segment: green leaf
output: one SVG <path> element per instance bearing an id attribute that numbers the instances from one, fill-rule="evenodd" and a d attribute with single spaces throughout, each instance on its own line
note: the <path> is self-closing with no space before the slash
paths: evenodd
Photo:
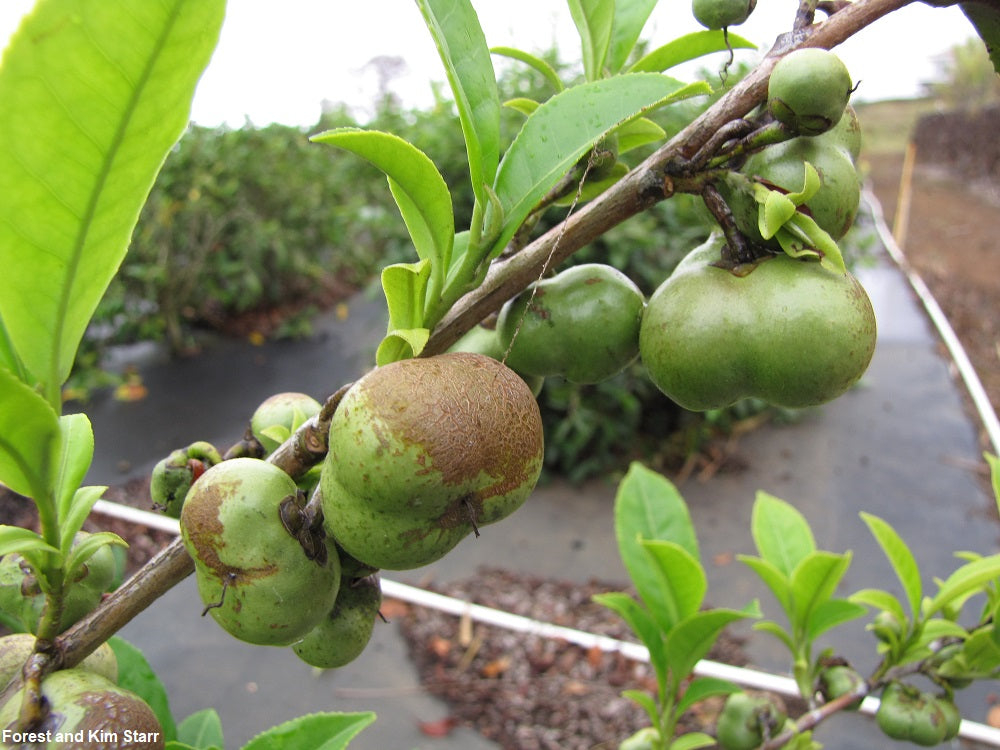
<path id="1" fill-rule="evenodd" d="M 905 622 L 907 618 L 904 608 L 899 599 L 887 591 L 869 588 L 860 590 L 849 596 L 848 601 L 861 605 L 872 607 L 877 610 L 890 612 L 901 622 Z"/>
<path id="2" fill-rule="evenodd" d="M 988 3 L 976 2 L 963 2 L 958 4 L 964 14 L 973 26 L 979 36 L 984 42 L 990 59 L 996 72 L 1000 74 L 1000 9 Z"/>
<path id="3" fill-rule="evenodd" d="M 790 579 L 795 569 L 801 561 L 816 549 L 814 538 L 810 526 L 802 514 L 790 504 L 763 491 L 758 491 L 752 513 L 751 528 L 753 539 L 761 557 Z"/>
<path id="4" fill-rule="evenodd" d="M 637 703 L 646 713 L 652 725 L 656 725 L 659 720 L 659 715 L 655 700 L 647 693 L 639 690 L 626 690 L 622 692 L 622 696 Z"/>
<path id="5" fill-rule="evenodd" d="M 726 38 L 722 31 L 712 31 L 706 30 L 694 32 L 679 37 L 647 54 L 629 68 L 629 73 L 644 72 L 663 72 L 675 66 L 714 52 L 727 51 Z M 744 38 L 729 32 L 728 37 L 729 46 L 733 48 L 756 49 L 756 45 Z"/>
<path id="6" fill-rule="evenodd" d="M 491 255 L 498 255 L 524 221 L 548 192 L 600 138 L 626 122 L 659 106 L 709 92 L 706 84 L 686 84 L 658 74 L 646 73 L 612 78 L 578 85 L 555 95 L 540 106 L 525 122 L 501 162 L 494 187 L 504 213 L 500 236 L 493 241 Z M 487 211 L 487 225 L 491 210 Z"/>
<path id="7" fill-rule="evenodd" d="M 787 198 L 796 206 L 802 205 L 812 198 L 818 191 L 821 186 L 821 181 L 818 173 L 814 166 L 808 162 L 804 162 L 804 179 L 802 191 L 787 194 Z"/>
<path id="8" fill-rule="evenodd" d="M 126 10 L 119 3 L 41 1 L 12 38 L 0 69 L 0 156 L 0 195 L 4 196 L 0 210 L 0 315 L 21 362 L 44 385 L 47 399 L 57 408 L 60 386 L 68 376 L 80 340 L 97 305 L 125 255 L 139 213 L 165 156 L 187 126 L 193 91 L 216 44 L 225 9 L 224 0 L 166 0 L 131 3 Z"/>
<path id="9" fill-rule="evenodd" d="M 996 505 L 1000 511 L 1000 458 L 988 453 L 983 454 L 990 468 L 992 488 L 994 493 Z"/>
<path id="10" fill-rule="evenodd" d="M 850 553 L 838 554 L 826 551 L 814 551 L 799 563 L 792 575 L 791 582 L 795 616 L 793 623 L 796 628 L 806 626 L 810 621 L 813 611 L 820 605 L 831 598 L 839 583 L 850 564 L 851 557 Z"/>
<path id="11" fill-rule="evenodd" d="M 698 676 L 689 683 L 677 704 L 676 710 L 679 715 L 697 703 L 711 697 L 740 692 L 742 688 L 728 680 L 712 677 Z"/>
<path id="12" fill-rule="evenodd" d="M 488 46 L 476 13 L 469 0 L 416 0 L 439 51 L 456 103 L 467 148 L 472 186 L 478 204 L 483 205 L 487 203 L 485 187 L 494 183 L 500 152 L 500 107 L 495 75 Z"/>
<path id="13" fill-rule="evenodd" d="M 97 500 L 101 498 L 107 488 L 106 486 L 85 486 L 79 488 L 75 493 L 65 515 L 60 518 L 60 532 L 62 536 L 61 546 L 64 554 L 68 554 L 72 548 L 75 535 L 79 532 Z"/>
<path id="14" fill-rule="evenodd" d="M 902 586 L 909 604 L 911 613 L 915 615 L 919 612 L 922 595 L 922 585 L 918 565 L 910 549 L 894 529 L 885 521 L 878 517 L 862 511 L 861 517 L 867 525 L 892 566 Z"/>
<path id="15" fill-rule="evenodd" d="M 267 730 L 254 738 L 244 746 L 241 750 L 342 750 L 358 734 L 376 719 L 374 712 L 332 713 L 311 714 L 298 717 Z"/>
<path id="16" fill-rule="evenodd" d="M 214 708 L 206 708 L 187 717 L 177 725 L 177 734 L 178 740 L 196 748 L 224 747 L 223 731 L 220 717 Z"/>
<path id="17" fill-rule="evenodd" d="M 60 519 L 65 519 L 69 513 L 72 502 L 91 464 L 94 451 L 94 438 L 92 426 L 87 416 L 82 413 L 64 415 L 59 418 L 61 437 L 61 453 L 56 483 L 56 494 Z M 70 532 L 62 528 L 62 548 L 64 553 L 68 552 L 77 529 Z"/>
<path id="18" fill-rule="evenodd" d="M 714 737 L 702 732 L 689 732 L 679 736 L 671 742 L 669 746 L 670 750 L 698 750 L 702 748 L 715 746 L 717 741 Z"/>
<path id="19" fill-rule="evenodd" d="M 215 747 L 203 748 L 198 748 L 182 742 L 176 741 L 169 741 L 164 745 L 164 750 L 221 750 Z"/>
<path id="20" fill-rule="evenodd" d="M 557 73 L 548 62 L 534 55 L 519 49 L 505 46 L 499 46 L 489 49 L 492 54 L 506 57 L 517 60 L 526 64 L 533 68 L 544 76 L 557 93 L 563 90 L 564 86 Z"/>
<path id="21" fill-rule="evenodd" d="M 662 140 L 666 137 L 666 133 L 662 127 L 649 118 L 639 117 L 624 124 L 614 131 L 618 138 L 618 144 L 619 156 L 636 148 Z"/>
<path id="22" fill-rule="evenodd" d="M 101 548 L 108 545 L 128 546 L 124 539 L 112 532 L 102 531 L 91 534 L 74 546 L 66 559 L 65 565 L 67 577 L 72 580 L 76 571 Z"/>
<path id="23" fill-rule="evenodd" d="M 799 210 L 792 217 L 777 235 L 780 242 L 783 237 L 783 232 L 796 241 L 805 249 L 812 251 L 812 255 L 818 255 L 822 265 L 833 272 L 846 273 L 846 266 L 841 252 L 835 240 L 815 222 L 813 218 Z M 782 241 L 782 248 L 791 255 L 795 256 Z"/>
<path id="24" fill-rule="evenodd" d="M 777 191 L 770 190 L 767 194 L 766 198 L 760 209 L 758 218 L 759 230 L 764 239 L 771 239 L 778 231 L 796 212 L 796 206 L 789 197 Z"/>
<path id="25" fill-rule="evenodd" d="M 665 664 L 665 657 L 662 633 L 654 617 L 634 599 L 627 594 L 619 592 L 610 592 L 592 596 L 595 602 L 610 609 L 618 614 L 646 647 L 650 654 L 650 662 L 656 671 L 662 683 L 665 679 L 665 675 L 661 673 Z"/>
<path id="26" fill-rule="evenodd" d="M 815 640 L 823 633 L 846 622 L 862 617 L 867 613 L 866 607 L 844 599 L 833 598 L 819 603 L 815 608 L 808 623 L 807 637 L 811 640 Z"/>
<path id="27" fill-rule="evenodd" d="M 175 723 L 170 711 L 168 695 L 162 683 L 140 650 L 132 644 L 119 636 L 112 636 L 108 642 L 115 654 L 118 666 L 119 676 L 118 682 L 119 686 L 134 693 L 150 706 L 162 726 L 165 741 L 175 740 L 177 736 Z"/>
<path id="28" fill-rule="evenodd" d="M 921 638 L 924 643 L 930 643 L 943 638 L 958 638 L 964 640 L 969 636 L 968 631 L 956 622 L 941 618 L 932 618 L 924 621 L 921 632 Z"/>
<path id="29" fill-rule="evenodd" d="M 688 676 L 697 664 L 708 652 L 726 626 L 733 622 L 750 617 L 760 616 L 755 602 L 744 610 L 720 609 L 713 609 L 698 612 L 682 621 L 667 635 L 665 646 L 668 662 L 674 682 L 679 682 Z"/>
<path id="30" fill-rule="evenodd" d="M 526 116 L 532 114 L 540 105 L 536 100 L 520 97 L 505 101 L 503 106 L 514 110 Z"/>
<path id="31" fill-rule="evenodd" d="M 389 331 L 380 343 L 376 353 L 376 362 L 379 367 L 399 360 L 412 358 L 419 355 L 429 339 L 430 330 L 426 328 L 416 328 L 412 329 L 396 329 Z"/>
<path id="32" fill-rule="evenodd" d="M 585 78 L 589 81 L 595 81 L 602 77 L 614 19 L 615 3 L 604 0 L 568 0 L 571 16 L 580 36 Z"/>
<path id="33" fill-rule="evenodd" d="M 35 550 L 59 554 L 59 550 L 47 544 L 39 534 L 31 530 L 17 526 L 5 525 L 0 525 L 0 557 L 9 553 L 23 553 L 27 551 Z"/>
<path id="34" fill-rule="evenodd" d="M 452 199 L 446 183 L 431 159 L 422 151 L 405 140 L 391 133 L 347 127 L 330 130 L 313 136 L 310 140 L 343 149 L 365 159 L 387 175 L 391 191 L 420 259 L 433 262 L 444 274 L 450 263 L 455 230 Z"/>
<path id="35" fill-rule="evenodd" d="M 791 620 L 793 613 L 793 604 L 790 579 L 773 564 L 761 558 L 742 555 L 738 555 L 737 559 L 750 567 L 767 586 L 780 604 L 787 617 Z"/>
<path id="36" fill-rule="evenodd" d="M 614 17 L 605 65 L 606 69 L 612 74 L 617 74 L 621 71 L 635 47 L 641 33 L 648 19 L 658 0 L 617 0 L 614 4 Z"/>
<path id="37" fill-rule="evenodd" d="M 15 377 L 10 371 L 0 368 L 0 481 L 17 493 L 44 503 L 50 490 L 54 489 L 55 476 L 58 470 L 61 438 L 58 417 L 52 406 L 33 389 Z M 0 181 L 2 181 L 5 170 L 0 170 Z"/>
<path id="38" fill-rule="evenodd" d="M 642 540 L 641 543 L 654 567 L 660 573 L 653 603 L 646 599 L 647 592 L 640 589 L 639 593 L 664 632 L 668 632 L 680 621 L 698 611 L 707 590 L 707 578 L 700 562 L 677 543 L 661 540 Z"/>
<path id="39" fill-rule="evenodd" d="M 389 316 L 388 330 L 416 328 L 423 323 L 426 290 L 431 272 L 431 264 L 427 259 L 414 263 L 401 263 L 389 265 L 382 270 L 381 281 L 387 304 Z"/>
<path id="40" fill-rule="evenodd" d="M 773 636 L 783 643 L 790 652 L 795 652 L 795 644 L 791 636 L 786 629 L 776 622 L 768 620 L 755 623 L 753 627 L 754 630 L 766 633 Z"/>
<path id="41" fill-rule="evenodd" d="M 1000 646 L 997 645 L 988 631 L 981 630 L 972 634 L 964 643 L 961 654 L 970 672 L 974 674 L 984 676 L 989 674 L 1000 667 Z"/>
<path id="42" fill-rule="evenodd" d="M 966 564 L 962 566 L 941 583 L 938 592 L 923 608 L 923 613 L 925 617 L 939 611 L 952 601 L 961 597 L 971 591 L 977 591 L 992 581 L 1000 578 L 1000 554 L 994 554 Z"/>

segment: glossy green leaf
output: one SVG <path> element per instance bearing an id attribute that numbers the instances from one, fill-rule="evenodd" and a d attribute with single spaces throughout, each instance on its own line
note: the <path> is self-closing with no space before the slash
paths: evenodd
<path id="1" fill-rule="evenodd" d="M 225 8 L 224 0 L 145 0 L 123 3 L 43 0 L 26 19 L 5 52 L 0 73 L 0 192 L 0 265 L 0 315 L 20 358 L 28 369 L 45 387 L 47 399 L 56 407 L 60 387 L 68 375 L 83 334 L 101 297 L 124 257 L 141 208 L 166 155 L 186 127 L 194 88 L 217 42 Z"/>
<path id="2" fill-rule="evenodd" d="M 382 270 L 381 281 L 387 304 L 389 316 L 389 330 L 418 327 L 423 321 L 425 296 L 431 270 L 431 264 L 427 259 L 414 263 L 404 263 L 389 265 Z"/>
<path id="3" fill-rule="evenodd" d="M 794 623 L 805 626 L 809 622 L 813 612 L 821 604 L 831 598 L 843 576 L 850 564 L 851 557 L 850 553 L 838 554 L 826 551 L 814 551 L 800 562 L 793 573 L 791 580 L 795 616 Z"/>
<path id="4" fill-rule="evenodd" d="M 772 238 L 778 231 L 796 212 L 796 206 L 789 197 L 777 191 L 769 190 L 759 213 L 758 227 L 762 237 L 768 239 Z"/>
<path id="5" fill-rule="evenodd" d="M 694 527 L 686 504 L 677 489 L 668 479 L 637 462 L 633 462 L 618 487 L 615 504 L 615 531 L 620 553 L 630 575 L 634 582 L 636 572 L 649 570 L 650 562 L 640 540 L 661 540 L 672 541 L 687 550 L 695 559 L 699 559 L 699 549 Z"/>
<path id="6" fill-rule="evenodd" d="M 0 556 L 10 553 L 22 553 L 34 550 L 59 554 L 58 550 L 47 544 L 39 534 L 29 529 L 8 525 L 0 525 Z"/>
<path id="7" fill-rule="evenodd" d="M 691 673 L 695 666 L 708 652 L 726 626 L 744 618 L 760 616 L 756 603 L 743 610 L 717 609 L 701 611 L 680 622 L 667 636 L 665 645 L 667 657 L 673 680 L 678 682 L 684 679 Z"/>
<path id="8" fill-rule="evenodd" d="M 74 573 L 101 548 L 108 545 L 116 545 L 127 547 L 127 543 L 118 535 L 109 531 L 102 531 L 88 535 L 73 547 L 65 563 L 68 577 L 72 580 Z"/>
<path id="9" fill-rule="evenodd" d="M 65 555 L 71 550 L 75 536 L 81 529 L 93 506 L 106 490 L 106 486 L 85 486 L 77 489 L 69 505 L 65 514 L 60 517 L 61 548 Z"/>
<path id="10" fill-rule="evenodd" d="M 0 368 L 0 481 L 19 494 L 44 502 L 48 493 L 53 490 L 59 465 L 61 435 L 57 415 L 48 401 L 6 369 Z"/>
<path id="11" fill-rule="evenodd" d="M 467 149 L 472 186 L 477 202 L 486 205 L 485 187 L 494 183 L 500 152 L 500 106 L 495 75 L 489 49 L 477 15 L 469 0 L 416 0 L 439 51 L 456 103 Z"/>
<path id="12" fill-rule="evenodd" d="M 758 491 L 753 508 L 751 520 L 751 532 L 759 554 L 785 576 L 791 578 L 796 567 L 802 560 L 816 549 L 815 541 L 810 526 L 802 514 L 789 503 L 762 491 Z"/>
<path id="13" fill-rule="evenodd" d="M 376 362 L 379 367 L 393 362 L 418 356 L 423 350 L 430 336 L 430 330 L 426 328 L 414 328 L 410 329 L 391 329 L 379 344 L 376 354 Z"/>
<path id="14" fill-rule="evenodd" d="M 341 750 L 365 728 L 375 721 L 376 715 L 372 712 L 359 712 L 355 713 L 318 713 L 301 716 L 267 730 L 254 738 L 244 746 L 241 750 Z"/>
<path id="15" fill-rule="evenodd" d="M 639 117 L 619 127 L 615 132 L 618 138 L 619 156 L 636 148 L 663 140 L 666 136 L 666 131 L 660 126 L 649 118 Z"/>
<path id="16" fill-rule="evenodd" d="M 601 137 L 622 124 L 656 107 L 709 92 L 706 84 L 686 84 L 658 74 L 647 73 L 612 78 L 579 85 L 557 94 L 544 103 L 527 119 L 502 160 L 494 187 L 504 213 L 499 237 L 493 241 L 492 256 L 500 253 L 523 222 L 548 192 Z M 487 221 L 489 225 L 492 209 L 487 210 Z"/>
<path id="17" fill-rule="evenodd" d="M 220 717 L 214 708 L 206 708 L 188 716 L 177 725 L 177 733 L 178 741 L 183 742 L 196 748 L 224 747 L 224 741 L 223 730 Z"/>
<path id="18" fill-rule="evenodd" d="M 964 640 L 969 636 L 968 631 L 956 622 L 941 618 L 930 618 L 924 622 L 921 632 L 921 637 L 928 643 L 944 638 L 958 638 Z"/>
<path id="19" fill-rule="evenodd" d="M 91 465 L 94 449 L 94 439 L 93 430 L 88 417 L 81 413 L 60 416 L 59 421 L 61 436 L 61 449 L 57 476 L 56 493 L 60 519 L 65 519 L 70 510 L 73 499 Z M 68 534 L 63 531 L 63 551 L 67 552 L 75 531 Z"/>
<path id="20" fill-rule="evenodd" d="M 519 49 L 505 46 L 498 46 L 490 49 L 491 53 L 520 61 L 530 66 L 543 75 L 553 88 L 556 93 L 563 90 L 564 86 L 555 69 L 547 62 L 541 58 Z"/>
<path id="21" fill-rule="evenodd" d="M 714 677 L 700 676 L 694 678 L 687 686 L 677 705 L 677 712 L 682 713 L 697 703 L 711 697 L 726 695 L 741 691 L 741 687 L 727 680 Z"/>
<path id="22" fill-rule="evenodd" d="M 803 187 L 801 191 L 788 193 L 787 197 L 794 205 L 798 206 L 805 203 L 809 200 L 817 193 L 821 186 L 821 181 L 818 173 L 815 167 L 809 162 L 804 162 L 804 176 Z"/>
<path id="23" fill-rule="evenodd" d="M 629 73 L 642 72 L 661 72 L 683 63 L 691 61 L 710 53 L 727 51 L 726 39 L 722 31 L 705 30 L 693 32 L 677 38 L 647 54 L 629 68 Z M 744 38 L 730 32 L 728 36 L 729 45 L 734 49 L 756 49 L 756 45 Z"/>
<path id="24" fill-rule="evenodd" d="M 674 542 L 661 540 L 644 540 L 640 543 L 646 551 L 655 569 L 660 572 L 656 595 L 658 606 L 654 609 L 651 602 L 645 599 L 646 591 L 639 592 L 664 632 L 668 632 L 680 621 L 695 613 L 700 607 L 707 589 L 707 578 L 699 560 L 693 557 L 685 548 Z"/>
<path id="25" fill-rule="evenodd" d="M 967 667 L 972 673 L 984 676 L 989 674 L 1000 667 L 1000 648 L 993 639 L 990 633 L 984 629 L 974 633 L 965 641 L 961 653 Z"/>
<path id="26" fill-rule="evenodd" d="M 867 613 L 867 608 L 859 604 L 840 598 L 831 598 L 817 604 L 809 620 L 807 634 L 809 640 L 815 640 L 823 633 L 846 622 L 862 617 Z"/>
<path id="27" fill-rule="evenodd" d="M 108 642 L 115 654 L 119 671 L 118 685 L 136 694 L 152 709 L 162 727 L 164 741 L 175 741 L 177 736 L 175 723 L 169 707 L 169 698 L 161 681 L 149 664 L 141 650 L 119 636 L 113 636 Z"/>
<path id="28" fill-rule="evenodd" d="M 963 565 L 940 584 L 940 588 L 936 594 L 923 608 L 923 615 L 928 616 L 939 611 L 952 601 L 972 591 L 976 591 L 988 584 L 1000 578 L 1000 554 L 995 554 Z"/>
<path id="29" fill-rule="evenodd" d="M 698 750 L 701 748 L 716 746 L 716 738 L 703 732 L 689 732 L 679 736 L 671 742 L 669 746 L 670 750 Z"/>
<path id="30" fill-rule="evenodd" d="M 889 561 L 901 584 L 912 613 L 916 615 L 920 610 L 920 603 L 923 593 L 919 569 L 916 560 L 909 548 L 896 531 L 884 520 L 871 514 L 862 512 L 861 517 L 867 525 Z"/>
<path id="31" fill-rule="evenodd" d="M 346 150 L 365 159 L 386 174 L 390 181 L 390 188 L 420 259 L 432 262 L 444 270 L 449 266 L 455 229 L 452 200 L 449 189 L 433 161 L 422 151 L 405 140 L 391 133 L 357 128 L 338 128 L 315 135 L 310 140 Z"/>
<path id="32" fill-rule="evenodd" d="M 818 257 L 822 265 L 837 273 L 846 273 L 846 266 L 840 248 L 830 235 L 817 224 L 813 218 L 800 211 L 796 211 L 793 215 L 778 232 L 776 236 L 784 251 L 792 257 L 800 257 L 806 255 Z"/>
<path id="33" fill-rule="evenodd" d="M 526 116 L 530 115 L 540 106 L 539 102 L 527 98 L 519 97 L 504 102 L 503 106 L 516 111 Z"/>
<path id="34" fill-rule="evenodd" d="M 623 69 L 633 51 L 645 25 L 658 0 L 617 0 L 614 4 L 614 17 L 605 65 L 606 69 L 612 74 L 617 74 Z"/>
<path id="35" fill-rule="evenodd" d="M 775 565 L 762 558 L 740 555 L 736 558 L 752 569 L 771 591 L 789 619 L 793 617 L 793 605 L 790 578 L 779 570 Z"/>
<path id="36" fill-rule="evenodd" d="M 610 41 L 616 3 L 605 0 L 567 0 L 571 15 L 580 37 L 585 76 L 588 81 L 595 81 L 602 77 L 606 57 Z"/>

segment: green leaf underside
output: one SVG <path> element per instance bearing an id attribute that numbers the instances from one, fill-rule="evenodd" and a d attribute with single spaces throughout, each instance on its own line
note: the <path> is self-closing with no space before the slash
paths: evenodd
<path id="1" fill-rule="evenodd" d="M 313 136 L 311 140 L 341 148 L 365 159 L 387 175 L 392 193 L 420 259 L 431 261 L 443 275 L 450 262 L 455 228 L 451 195 L 446 183 L 431 159 L 422 151 L 405 140 L 391 133 L 355 128 L 338 128 Z"/>
<path id="2" fill-rule="evenodd" d="M 515 48 L 505 46 L 491 47 L 491 53 L 520 61 L 528 65 L 541 74 L 550 84 L 556 92 L 562 91 L 564 86 L 556 71 L 544 60 L 525 51 Z"/>
<path id="3" fill-rule="evenodd" d="M 499 254 L 525 219 L 548 192 L 600 138 L 618 126 L 659 106 L 710 92 L 705 84 L 686 84 L 655 73 L 643 73 L 595 81 L 570 88 L 550 98 L 529 116 L 501 162 L 494 187 L 504 213 L 499 237 L 493 241 L 492 256 Z"/>
<path id="4" fill-rule="evenodd" d="M 650 52 L 629 68 L 629 73 L 642 72 L 661 72 L 681 64 L 715 52 L 727 51 L 726 40 L 722 31 L 703 30 L 690 33 L 680 37 Z M 744 38 L 730 32 L 728 36 L 729 45 L 734 49 L 756 49 L 756 45 Z"/>
<path id="5" fill-rule="evenodd" d="M 490 51 L 476 13 L 469 0 L 416 0 L 440 54 L 456 103 L 467 149 L 472 186 L 478 204 L 486 204 L 485 186 L 493 184 L 496 175 L 500 151 L 500 105 Z"/>
<path id="6" fill-rule="evenodd" d="M 0 480 L 16 493 L 43 500 L 55 482 L 55 475 L 58 470 L 61 438 L 58 418 L 49 402 L 8 370 L 0 368 Z"/>
<path id="7" fill-rule="evenodd" d="M 994 581 L 1000 579 L 1000 554 L 995 554 L 967 563 L 951 574 L 945 581 L 941 583 L 938 592 L 924 608 L 924 616 L 935 613 L 951 602 Z"/>
<path id="8" fill-rule="evenodd" d="M 673 680 L 679 682 L 688 676 L 697 664 L 708 652 L 726 626 L 736 621 L 749 617 L 760 616 L 755 604 L 744 610 L 714 609 L 700 611 L 682 621 L 666 637 L 665 649 Z"/>
<path id="9" fill-rule="evenodd" d="M 376 720 L 376 715 L 372 712 L 360 712 L 356 713 L 320 713 L 301 716 L 267 730 L 254 738 L 244 746 L 241 750 L 343 750 L 354 737 Z"/>
<path id="10" fill-rule="evenodd" d="M 608 49 L 605 61 L 605 68 L 612 74 L 616 74 L 621 71 L 634 49 L 644 27 L 658 0 L 631 0 L 627 2 L 615 2 L 614 17 Z"/>
<path id="11" fill-rule="evenodd" d="M 91 464 L 94 450 L 94 437 L 91 424 L 86 414 L 78 413 L 59 417 L 61 436 L 61 448 L 57 481 L 57 496 L 59 516 L 63 520 L 69 512 L 74 498 Z M 63 529 L 63 552 L 69 551 L 69 542 L 76 530 L 68 533 Z"/>
<path id="12" fill-rule="evenodd" d="M 0 195 L 4 196 L 0 213 L 0 315 L 18 357 L 33 377 L 44 384 L 48 400 L 55 405 L 88 322 L 122 260 L 143 203 L 166 154 L 187 125 L 192 93 L 217 41 L 226 5 L 222 0 L 152 0 L 127 4 L 49 0 L 39 3 L 11 40 L 0 69 L 0 154 Z"/>
<path id="13" fill-rule="evenodd" d="M 569 9 L 581 40 L 581 48 L 586 80 L 593 81 L 600 78 L 610 41 L 616 3 L 610 3 L 603 0 L 568 0 Z"/>

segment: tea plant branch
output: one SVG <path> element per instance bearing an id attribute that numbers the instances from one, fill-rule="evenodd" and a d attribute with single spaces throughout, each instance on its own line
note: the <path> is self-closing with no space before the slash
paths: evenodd
<path id="1" fill-rule="evenodd" d="M 422 354 L 426 356 L 443 352 L 472 327 L 537 278 L 550 254 L 552 264 L 559 264 L 575 252 L 618 224 L 678 192 L 701 192 L 705 181 L 684 175 L 684 164 L 729 123 L 746 115 L 765 98 L 768 78 L 775 62 L 789 52 L 800 47 L 834 47 L 884 16 L 910 4 L 915 0 L 859 0 L 838 10 L 823 21 L 806 29 L 781 35 L 761 63 L 712 106 L 621 180 L 568 219 L 564 229 L 554 228 L 513 256 L 494 263 L 480 286 L 460 299 L 435 328 Z"/>

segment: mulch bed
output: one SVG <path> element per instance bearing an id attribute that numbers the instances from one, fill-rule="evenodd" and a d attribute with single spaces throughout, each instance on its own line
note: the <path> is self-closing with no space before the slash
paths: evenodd
<path id="1" fill-rule="evenodd" d="M 656 692 L 655 676 L 651 667 L 614 654 L 478 623 L 418 606 L 405 606 L 397 620 L 425 688 L 448 704 L 451 714 L 444 726 L 438 721 L 424 730 L 429 734 L 444 731 L 451 725 L 466 725 L 508 750 L 595 750 L 616 748 L 623 739 L 650 722 L 638 705 L 620 694 L 629 689 Z M 449 596 L 547 622 L 624 640 L 635 640 L 620 617 L 590 600 L 594 594 L 622 589 L 619 585 L 594 581 L 583 585 L 519 574 L 499 568 L 480 568 L 474 577 L 430 589 Z M 724 633 L 708 657 L 734 665 L 747 664 L 742 641 Z M 683 719 L 684 732 L 710 727 L 722 701 L 708 701 Z"/>

